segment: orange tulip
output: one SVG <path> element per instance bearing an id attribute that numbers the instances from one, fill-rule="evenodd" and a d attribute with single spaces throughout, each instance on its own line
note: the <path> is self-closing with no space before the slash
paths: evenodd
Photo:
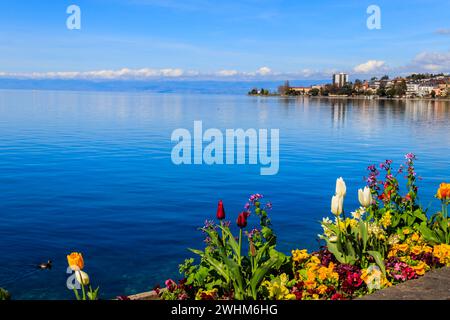
<path id="1" fill-rule="evenodd" d="M 69 266 L 72 270 L 82 270 L 84 267 L 84 262 L 82 254 L 74 252 L 67 256 L 67 258 Z"/>
<path id="2" fill-rule="evenodd" d="M 437 192 L 436 197 L 441 200 L 450 200 L 450 183 L 441 183 L 440 187 Z"/>

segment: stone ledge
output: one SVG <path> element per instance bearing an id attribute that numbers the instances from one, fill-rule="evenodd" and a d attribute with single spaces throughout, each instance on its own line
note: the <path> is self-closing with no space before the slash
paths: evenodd
<path id="1" fill-rule="evenodd" d="M 160 300 L 159 296 L 158 295 L 155 291 L 150 291 L 152 292 L 147 292 L 129 296 L 127 297 L 131 300 L 138 300 L 145 301 L 156 300 Z"/>
<path id="2" fill-rule="evenodd" d="M 418 279 L 405 282 L 392 287 L 381 290 L 361 298 L 358 300 L 450 300 L 450 268 L 441 268 L 443 269 L 434 270 L 427 273 L 422 277 Z"/>
<path id="3" fill-rule="evenodd" d="M 359 300 L 450 300 L 450 268 L 441 268 L 443 269 L 434 270 L 427 273 L 422 277 L 418 279 L 408 281 L 386 289 L 384 289 L 358 299 Z M 155 300 L 159 300 L 159 295 L 154 291 L 134 295 L 127 297 L 131 300 L 139 300 L 144 301 Z"/>

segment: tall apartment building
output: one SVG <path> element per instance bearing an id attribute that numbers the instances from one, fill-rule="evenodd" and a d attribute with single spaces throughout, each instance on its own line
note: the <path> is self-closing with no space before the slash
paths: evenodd
<path id="1" fill-rule="evenodd" d="M 344 73 L 340 73 L 338 74 L 334 74 L 333 77 L 333 84 L 337 86 L 338 87 L 342 87 L 349 82 L 349 75 Z"/>

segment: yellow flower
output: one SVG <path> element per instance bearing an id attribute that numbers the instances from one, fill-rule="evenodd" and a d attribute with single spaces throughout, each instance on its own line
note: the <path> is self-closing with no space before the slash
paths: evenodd
<path id="1" fill-rule="evenodd" d="M 443 264 L 447 266 L 450 266 L 450 245 L 444 244 L 440 244 L 442 245 L 435 245 L 433 249 L 433 256 L 437 258 L 441 264 Z"/>
<path id="2" fill-rule="evenodd" d="M 427 264 L 422 261 L 421 261 L 415 266 L 411 266 L 411 268 L 415 271 L 417 275 L 421 276 L 424 275 L 428 267 Z"/>
<path id="3" fill-rule="evenodd" d="M 391 219 L 392 217 L 389 211 L 385 213 L 380 220 L 380 222 L 383 226 L 384 228 L 388 228 L 391 224 L 392 223 Z"/>
<path id="4" fill-rule="evenodd" d="M 304 285 L 305 285 L 307 289 L 314 289 L 316 286 L 316 282 L 317 281 L 313 280 L 307 279 L 309 280 L 304 281 Z"/>
<path id="5" fill-rule="evenodd" d="M 397 249 L 393 249 L 389 251 L 388 255 L 389 259 L 391 257 L 395 257 L 397 254 L 398 250 Z"/>
<path id="6" fill-rule="evenodd" d="M 90 282 L 90 280 L 88 274 L 83 271 L 79 270 L 77 271 L 75 271 L 75 277 L 78 283 L 79 283 L 84 286 L 88 286 Z"/>
<path id="7" fill-rule="evenodd" d="M 327 267 L 320 267 L 318 271 L 318 278 L 319 280 L 324 281 L 326 278 L 327 280 L 328 274 L 329 272 Z"/>
<path id="8" fill-rule="evenodd" d="M 397 245 L 398 250 L 403 252 L 407 252 L 408 248 L 409 248 L 407 244 L 399 244 L 401 245 Z"/>
<path id="9" fill-rule="evenodd" d="M 312 256 L 310 260 L 310 263 L 316 264 L 320 264 L 321 262 L 319 258 L 315 256 Z"/>
<path id="10" fill-rule="evenodd" d="M 369 268 L 365 269 L 362 270 L 361 279 L 365 282 L 367 286 L 370 291 L 382 289 L 384 283 L 387 281 L 378 266 L 372 265 L 373 266 L 369 266 Z"/>
<path id="11" fill-rule="evenodd" d="M 414 233 L 411 237 L 412 240 L 417 242 L 418 240 L 419 242 L 420 237 L 421 236 L 417 233 Z"/>
<path id="12" fill-rule="evenodd" d="M 422 250 L 424 253 L 431 253 L 433 252 L 433 248 L 427 245 L 423 245 Z"/>
<path id="13" fill-rule="evenodd" d="M 410 234 L 411 230 L 408 228 L 404 228 L 406 229 L 402 229 L 404 230 L 402 231 L 404 235 L 406 235 Z"/>
<path id="14" fill-rule="evenodd" d="M 411 249 L 411 253 L 413 253 L 415 255 L 420 255 L 418 254 L 422 253 L 422 247 L 420 246 L 413 246 Z"/>
<path id="15" fill-rule="evenodd" d="M 346 223 L 343 221 L 339 221 L 338 225 L 339 229 L 341 232 L 345 232 L 346 230 Z"/>
<path id="16" fill-rule="evenodd" d="M 306 269 L 312 272 L 313 272 L 319 269 L 321 262 L 316 256 L 312 256 L 308 263 L 306 265 Z"/>
<path id="17" fill-rule="evenodd" d="M 307 280 L 315 281 L 316 280 L 316 276 L 314 272 L 315 271 L 309 270 L 307 270 Z"/>
<path id="18" fill-rule="evenodd" d="M 293 250 L 292 253 L 292 258 L 294 262 L 298 262 L 299 263 L 304 261 L 309 258 L 309 253 L 308 255 L 307 250 Z"/>
<path id="19" fill-rule="evenodd" d="M 200 289 L 199 290 L 196 295 L 195 299 L 198 300 L 203 300 L 203 297 L 206 296 L 210 297 L 217 298 L 218 291 L 219 290 L 215 288 L 215 289 L 210 290 L 206 290 Z"/>
<path id="20" fill-rule="evenodd" d="M 279 300 L 293 300 L 297 299 L 295 295 L 290 293 L 288 287 L 287 289 L 286 284 L 288 281 L 288 277 L 285 273 L 279 276 L 281 277 L 275 279 L 270 282 L 269 281 L 265 281 L 262 285 L 266 287 L 268 289 L 269 293 L 269 297 L 270 299 Z"/>
<path id="21" fill-rule="evenodd" d="M 78 271 L 83 269 L 84 267 L 84 262 L 82 254 L 74 252 L 67 256 L 67 258 L 68 264 L 71 269 L 75 271 Z"/>
<path id="22" fill-rule="evenodd" d="M 323 285 L 320 285 L 317 289 L 319 293 L 320 294 L 322 295 L 326 293 L 328 288 L 327 286 L 322 284 Z"/>
<path id="23" fill-rule="evenodd" d="M 352 228 L 356 227 L 358 225 L 358 221 L 355 219 L 346 218 L 345 221 L 340 221 L 340 228 L 343 232 L 345 230 L 350 226 Z"/>

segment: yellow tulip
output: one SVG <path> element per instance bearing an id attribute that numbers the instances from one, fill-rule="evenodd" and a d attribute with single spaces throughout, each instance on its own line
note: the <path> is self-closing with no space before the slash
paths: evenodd
<path id="1" fill-rule="evenodd" d="M 89 285 L 90 281 L 89 277 L 87 273 L 83 271 L 76 271 L 75 274 L 76 279 L 80 284 L 85 286 Z"/>

